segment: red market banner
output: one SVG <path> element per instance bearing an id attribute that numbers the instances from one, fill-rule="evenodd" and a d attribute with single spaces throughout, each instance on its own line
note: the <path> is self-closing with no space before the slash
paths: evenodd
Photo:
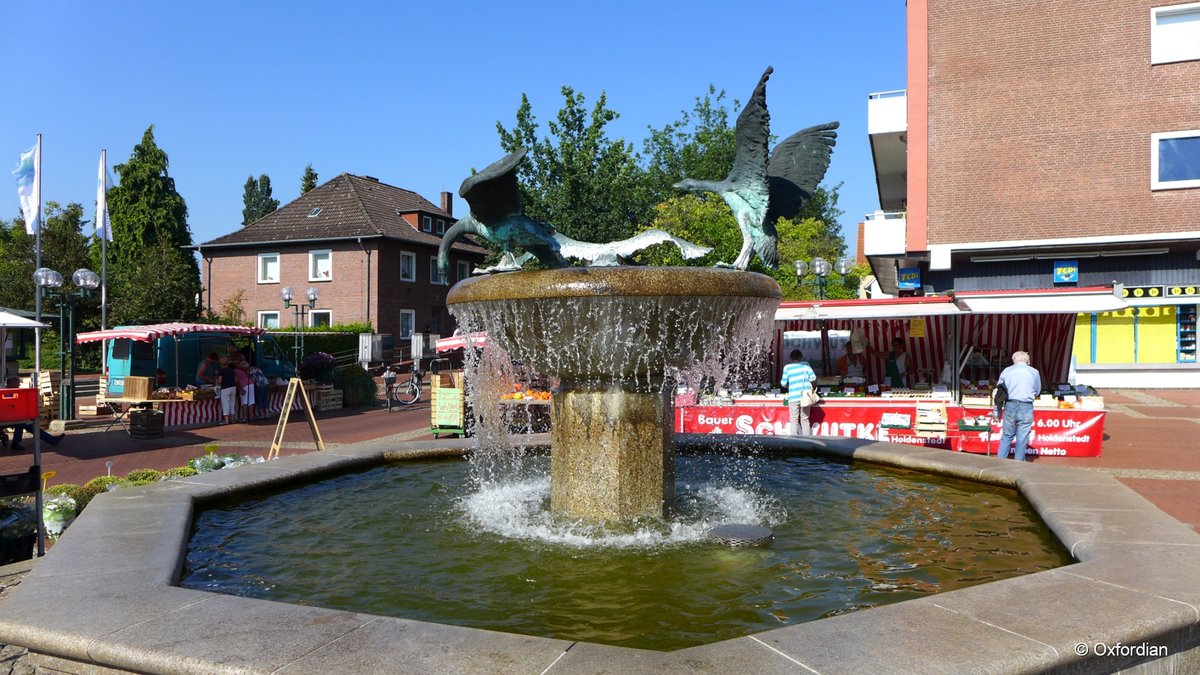
<path id="1" fill-rule="evenodd" d="M 985 454 L 996 454 L 1001 430 L 999 423 L 993 423 L 990 430 L 960 430 L 958 422 L 962 418 L 986 415 L 989 410 L 947 405 L 947 431 L 943 434 L 917 433 L 910 429 L 883 428 L 881 421 L 885 413 L 907 414 L 915 422 L 915 406 L 910 402 L 857 405 L 840 403 L 815 405 L 810 414 L 813 435 L 857 438 Z M 1105 410 L 1036 409 L 1029 447 L 1029 454 L 1084 457 L 1101 455 Z M 718 434 L 783 435 L 787 433 L 789 418 L 787 408 L 782 406 L 686 406 L 676 408 L 676 431 L 683 433 Z"/>

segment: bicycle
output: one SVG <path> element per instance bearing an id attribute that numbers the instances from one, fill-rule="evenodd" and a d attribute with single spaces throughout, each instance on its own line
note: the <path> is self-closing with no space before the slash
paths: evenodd
<path id="1" fill-rule="evenodd" d="M 414 365 L 409 378 L 406 382 L 396 384 L 396 372 L 389 366 L 383 375 L 385 386 L 385 395 L 388 411 L 391 412 L 394 406 L 406 406 L 414 404 L 420 400 L 423 375 L 418 365 Z"/>

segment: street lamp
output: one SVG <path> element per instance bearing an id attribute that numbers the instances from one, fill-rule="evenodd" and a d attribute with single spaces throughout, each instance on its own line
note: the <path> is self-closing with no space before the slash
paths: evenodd
<path id="1" fill-rule="evenodd" d="M 100 277 L 94 272 L 85 268 L 77 269 L 72 276 L 72 282 L 78 290 L 72 291 L 61 290 L 64 282 L 61 273 L 44 267 L 36 270 L 33 276 L 35 283 L 44 294 L 57 299 L 60 317 L 59 331 L 60 343 L 60 420 L 75 420 L 75 363 L 74 352 L 75 330 L 75 317 L 77 301 L 90 295 L 91 291 L 100 286 Z"/>
<path id="2" fill-rule="evenodd" d="M 853 263 L 847 258 L 839 258 L 832 266 L 825 258 L 817 257 L 812 260 L 811 266 L 808 262 L 799 259 L 795 260 L 794 264 L 798 282 L 802 288 L 805 283 L 812 283 L 814 290 L 814 300 L 822 300 L 826 298 L 827 278 L 831 271 L 835 272 L 843 277 L 843 281 L 853 268 Z M 811 281 L 806 282 L 805 278 L 811 270 L 815 278 Z"/>
<path id="3" fill-rule="evenodd" d="M 310 287 L 305 292 L 306 303 L 292 303 L 293 296 L 292 287 L 284 287 L 280 292 L 280 296 L 283 301 L 285 309 L 294 308 L 294 325 L 296 333 L 294 340 L 294 350 L 296 354 L 295 364 L 298 367 L 303 356 L 303 333 L 301 329 L 303 319 L 310 308 L 314 308 L 319 297 L 319 293 L 316 288 Z"/>

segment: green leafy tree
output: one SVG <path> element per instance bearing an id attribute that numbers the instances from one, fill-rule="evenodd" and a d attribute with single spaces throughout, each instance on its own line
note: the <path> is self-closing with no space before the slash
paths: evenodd
<path id="1" fill-rule="evenodd" d="M 34 306 L 35 285 L 32 276 L 35 269 L 34 236 L 26 234 L 24 220 L 20 216 L 7 223 L 0 221 L 0 307 L 5 307 L 32 310 Z"/>
<path id="2" fill-rule="evenodd" d="M 524 95 L 517 111 L 515 127 L 508 129 L 496 122 L 502 148 L 507 152 L 529 147 L 530 153 L 519 174 L 525 212 L 530 217 L 551 223 L 566 236 L 585 241 L 606 242 L 629 237 L 638 223 L 648 220 L 653 210 L 654 199 L 647 187 L 645 174 L 631 145 L 622 140 L 608 138 L 605 126 L 619 116 L 608 107 L 603 92 L 588 114 L 584 95 L 565 85 L 561 90 L 565 101 L 555 119 L 547 124 L 549 135 L 542 137 L 528 97 Z"/>
<path id="3" fill-rule="evenodd" d="M 108 203 L 114 239 L 108 246 L 109 257 L 110 321 L 113 325 L 147 323 L 160 318 L 165 321 L 192 321 L 198 313 L 196 297 L 200 290 L 199 267 L 193 255 L 184 249 L 193 243 L 187 220 L 187 206 L 168 173 L 168 156 L 156 143 L 151 125 L 146 131 L 127 162 L 113 167 L 120 177 L 119 185 L 109 190 Z M 94 253 L 98 256 L 100 246 L 93 246 Z"/>
<path id="4" fill-rule="evenodd" d="M 679 119 L 659 129 L 650 128 L 650 135 L 643 141 L 643 153 L 646 158 L 650 183 L 653 189 L 665 197 L 676 192 L 671 186 L 685 177 L 706 180 L 720 180 L 725 178 L 732 166 L 735 152 L 735 134 L 730 122 L 731 117 L 737 118 L 733 110 L 740 107 L 738 101 L 734 100 L 731 108 L 725 105 L 725 93 L 710 85 L 706 95 L 696 98 L 692 111 L 682 111 Z"/>
<path id="5" fill-rule="evenodd" d="M 266 215 L 276 210 L 279 206 L 279 201 L 272 198 L 272 190 L 269 176 L 262 174 L 256 181 L 252 176 L 248 178 L 244 186 L 244 195 L 243 226 L 249 225 Z"/>
<path id="6" fill-rule="evenodd" d="M 318 175 L 310 164 L 307 165 L 302 177 L 300 193 L 304 194 L 310 191 L 316 187 L 318 183 Z"/>

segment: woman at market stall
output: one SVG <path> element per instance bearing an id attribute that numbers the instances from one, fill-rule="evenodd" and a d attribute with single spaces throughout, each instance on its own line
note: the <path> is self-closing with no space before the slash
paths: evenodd
<path id="1" fill-rule="evenodd" d="M 210 353 L 199 365 L 196 372 L 196 386 L 209 385 L 216 386 L 219 382 L 220 368 L 219 357 L 216 351 Z"/>
<path id="2" fill-rule="evenodd" d="M 839 358 L 836 365 L 838 374 L 844 377 L 866 378 L 865 365 L 865 359 L 863 354 L 855 353 L 851 343 L 847 342 L 845 345 L 845 354 Z"/>
<path id="3" fill-rule="evenodd" d="M 219 358 L 219 382 L 221 405 L 223 418 L 221 424 L 228 424 L 234 421 L 237 413 L 237 403 L 238 385 L 236 370 L 232 365 L 226 355 Z"/>
<path id="4" fill-rule="evenodd" d="M 802 352 L 798 349 L 790 351 L 791 362 L 784 366 L 781 376 L 781 385 L 787 389 L 786 400 L 790 416 L 789 431 L 790 435 L 796 435 L 798 430 L 805 435 L 811 435 L 810 410 L 813 404 L 813 393 L 812 382 L 816 380 L 816 374 L 808 363 L 803 360 Z"/>
<path id="5" fill-rule="evenodd" d="M 876 354 L 877 358 L 886 358 L 885 383 L 894 388 L 905 388 L 910 387 L 907 354 L 903 338 L 897 337 L 892 340 L 890 351 L 885 354 Z"/>

